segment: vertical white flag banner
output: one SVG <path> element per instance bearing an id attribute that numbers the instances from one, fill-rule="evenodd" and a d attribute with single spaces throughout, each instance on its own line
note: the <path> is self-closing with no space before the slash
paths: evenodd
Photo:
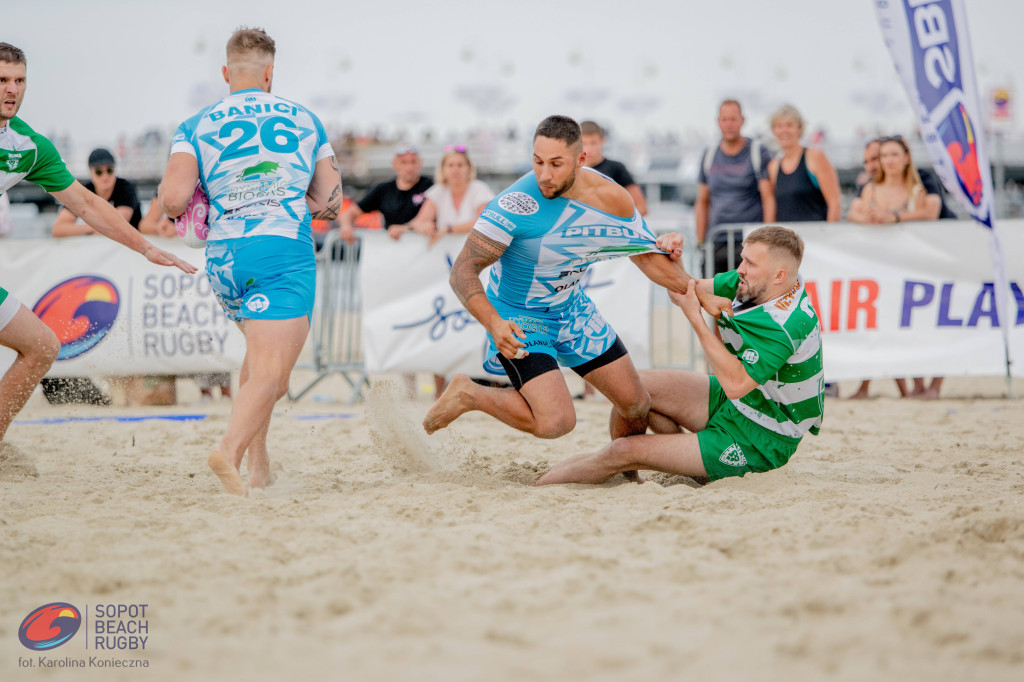
<path id="1" fill-rule="evenodd" d="M 1012 318 L 1009 306 L 1011 299 L 1003 251 L 994 219 L 994 194 L 982 123 L 983 119 L 978 93 L 963 0 L 873 0 L 884 39 L 918 120 L 921 132 L 936 172 L 949 192 L 958 198 L 974 218 L 989 229 L 989 250 L 993 270 L 998 321 L 1003 335 L 1008 377 L 1011 363 L 1009 333 Z"/>

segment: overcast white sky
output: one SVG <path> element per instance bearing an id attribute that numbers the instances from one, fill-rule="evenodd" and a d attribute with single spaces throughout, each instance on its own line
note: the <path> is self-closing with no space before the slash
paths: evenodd
<path id="1" fill-rule="evenodd" d="M 825 127 L 835 138 L 850 138 L 859 126 L 910 129 L 911 114 L 878 31 L 872 0 L 740 0 L 692 2 L 688 0 L 503 0 L 381 0 L 346 2 L 339 0 L 216 2 L 212 0 L 38 0 L 5 3 L 0 38 L 27 51 L 30 85 L 20 116 L 43 134 L 70 134 L 77 145 L 112 144 L 120 132 L 136 133 L 152 127 L 169 128 L 226 92 L 219 75 L 225 41 L 237 24 L 264 26 L 279 46 L 273 91 L 310 106 L 334 130 L 431 126 L 442 138 L 473 125 L 530 129 L 545 115 L 559 113 L 600 120 L 625 138 L 650 130 L 672 130 L 681 135 L 712 135 L 717 100 L 735 94 L 744 101 L 750 126 L 765 129 L 767 112 L 784 101 L 798 106 L 813 127 Z M 1024 97 L 1024 0 L 968 0 L 968 17 L 984 107 L 991 86 L 1010 87 L 1017 98 Z M 1024 113 L 1017 99 L 1017 131 L 1024 129 Z"/>

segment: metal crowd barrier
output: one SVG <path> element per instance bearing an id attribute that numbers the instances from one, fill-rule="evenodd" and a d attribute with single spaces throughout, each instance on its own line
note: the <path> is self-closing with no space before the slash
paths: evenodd
<path id="1" fill-rule="evenodd" d="M 323 245 L 316 255 L 317 269 L 317 292 L 310 334 L 312 348 L 311 361 L 298 363 L 295 367 L 313 370 L 316 374 L 312 381 L 295 394 L 289 389 L 288 398 L 296 402 L 328 376 L 336 373 L 341 375 L 352 389 L 347 405 L 352 405 L 362 397 L 362 390 L 368 383 L 361 343 L 361 302 L 359 282 L 359 260 L 360 240 L 350 245 L 341 239 L 337 229 L 327 232 Z"/>
<path id="2" fill-rule="evenodd" d="M 709 229 L 704 241 L 703 277 L 707 279 L 713 278 L 714 274 L 715 254 L 715 238 L 724 234 L 726 238 L 727 256 L 727 264 L 726 271 L 735 269 L 739 266 L 740 254 L 735 244 L 737 234 L 741 237 L 745 226 L 744 224 L 721 224 Z"/>

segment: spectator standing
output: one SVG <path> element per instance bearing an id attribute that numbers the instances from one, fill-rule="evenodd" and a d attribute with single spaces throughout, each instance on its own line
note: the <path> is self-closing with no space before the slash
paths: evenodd
<path id="1" fill-rule="evenodd" d="M 641 188 L 623 163 L 605 158 L 603 152 L 606 136 L 604 129 L 593 121 L 583 121 L 581 125 L 583 149 L 587 155 L 585 164 L 610 178 L 627 190 L 633 199 L 635 205 L 641 216 L 646 216 L 648 209 L 646 199 Z"/>
<path id="2" fill-rule="evenodd" d="M 430 237 L 430 246 L 446 234 L 469 234 L 483 210 L 494 196 L 493 190 L 476 177 L 476 169 L 469 156 L 467 147 L 463 145 L 446 146 L 436 170 L 437 183 L 426 189 L 423 202 L 415 218 L 405 226 Z"/>
<path id="3" fill-rule="evenodd" d="M 841 196 L 837 173 L 823 152 L 817 149 L 803 147 L 800 143 L 804 130 L 804 122 L 798 110 L 790 105 L 785 105 L 771 116 L 772 131 L 781 149 L 780 156 L 770 161 L 769 174 L 773 188 L 776 205 L 776 221 L 782 223 L 817 221 L 838 222 L 841 212 Z"/>
<path id="4" fill-rule="evenodd" d="M 476 170 L 469 156 L 467 147 L 463 145 L 452 145 L 445 148 L 436 170 L 437 183 L 427 189 L 424 200 L 416 216 L 406 227 L 425 235 L 430 239 L 429 246 L 433 246 L 440 238 L 448 234 L 468 234 L 473 228 L 482 211 L 494 196 L 493 190 L 483 182 L 476 178 Z M 435 398 L 442 394 L 447 384 L 446 376 L 434 374 Z"/>
<path id="5" fill-rule="evenodd" d="M 396 148 L 392 165 L 396 173 L 395 179 L 376 185 L 360 200 L 343 213 L 340 218 L 340 235 L 346 241 L 350 243 L 355 241 L 355 220 L 365 212 L 380 211 L 384 220 L 384 226 L 392 238 L 397 240 L 408 229 L 407 224 L 415 218 L 425 199 L 425 193 L 433 184 L 433 179 L 421 175 L 422 161 L 416 146 L 404 144 Z"/>
<path id="6" fill-rule="evenodd" d="M 97 148 L 92 151 L 87 159 L 91 179 L 83 184 L 86 189 L 112 204 L 133 228 L 138 229 L 142 218 L 141 207 L 134 184 L 117 176 L 115 160 L 111 152 L 103 148 Z M 62 207 L 53 226 L 52 231 L 54 237 L 68 237 L 97 233 L 90 226 L 78 220 L 77 216 L 66 208 Z"/>
<path id="7" fill-rule="evenodd" d="M 703 245 L 710 229 L 723 224 L 774 222 L 776 218 L 775 199 L 767 169 L 772 156 L 763 145 L 741 135 L 744 120 L 740 103 L 733 99 L 726 99 L 719 106 L 718 124 L 722 137 L 719 145 L 705 149 L 698 177 L 698 193 L 695 205 L 695 217 L 698 242 Z M 728 262 L 728 236 L 719 234 L 715 239 L 713 273 L 725 272 L 735 265 Z M 738 260 L 742 245 L 742 233 L 733 237 L 734 257 Z"/>
<path id="8" fill-rule="evenodd" d="M 936 220 L 941 212 L 942 202 L 939 195 L 926 193 L 918 171 L 914 167 L 908 144 L 901 136 L 879 138 L 879 161 L 877 170 L 872 179 L 864 187 L 859 197 L 855 198 L 851 204 L 848 216 L 850 222 L 869 224 L 893 224 L 902 222 Z M 914 378 L 914 389 L 909 392 L 902 380 L 896 380 L 903 397 L 938 398 L 943 377 L 935 377 L 929 385 L 921 378 Z M 868 382 L 864 381 L 852 398 L 862 398 L 867 397 Z M 870 142 L 865 151 L 865 168 L 868 168 Z"/>

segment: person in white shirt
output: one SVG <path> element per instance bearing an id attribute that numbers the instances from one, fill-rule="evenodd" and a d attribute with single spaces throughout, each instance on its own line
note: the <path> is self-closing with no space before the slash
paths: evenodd
<path id="1" fill-rule="evenodd" d="M 476 169 L 469 157 L 467 148 L 462 145 L 446 146 L 435 175 L 437 182 L 425 192 L 425 200 L 415 218 L 409 223 L 408 227 L 430 238 L 429 246 L 433 246 L 440 238 L 448 234 L 468 234 L 473 228 L 478 218 L 490 200 L 496 195 L 484 182 L 476 179 Z"/>

